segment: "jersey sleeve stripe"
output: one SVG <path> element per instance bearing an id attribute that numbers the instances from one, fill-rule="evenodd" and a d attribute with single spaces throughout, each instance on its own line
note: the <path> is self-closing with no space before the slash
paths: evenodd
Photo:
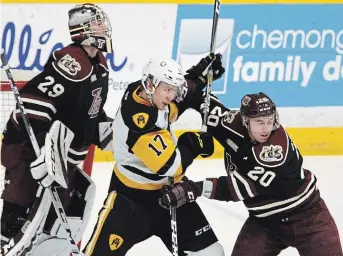
<path id="1" fill-rule="evenodd" d="M 23 97 L 22 100 L 23 102 L 28 103 L 34 104 L 40 106 L 42 106 L 49 109 L 55 114 L 57 111 L 54 105 L 48 102 L 40 100 L 29 98 Z"/>
<path id="2" fill-rule="evenodd" d="M 22 99 L 26 113 L 29 114 L 30 118 L 33 118 L 38 119 L 44 121 L 51 121 L 53 116 L 54 116 L 57 111 L 54 105 L 48 101 L 44 101 L 27 97 L 23 97 Z M 18 118 L 21 118 L 20 111 L 20 109 L 16 108 L 12 113 L 12 117 L 15 122 L 18 123 Z"/>
<path id="3" fill-rule="evenodd" d="M 245 189 L 247 193 L 251 198 L 255 196 L 248 182 L 236 171 L 234 171 L 233 174 L 244 186 Z"/>
<path id="4" fill-rule="evenodd" d="M 253 211 L 260 210 L 265 210 L 269 209 L 283 205 L 299 200 L 299 198 L 303 197 L 311 188 L 311 187 L 315 187 L 314 184 L 315 186 L 316 179 L 313 173 L 311 173 L 310 180 L 305 190 L 300 194 L 294 197 L 281 201 L 276 202 L 261 206 L 256 207 L 248 208 L 248 210 L 255 210 Z"/>
<path id="5" fill-rule="evenodd" d="M 38 111 L 27 109 L 25 109 L 26 113 L 30 115 L 29 116 L 30 118 L 34 118 L 45 121 L 51 121 L 52 119 L 52 117 L 48 114 L 45 112 Z M 18 124 L 17 115 L 19 114 L 20 119 L 21 118 L 20 111 L 21 110 L 17 109 L 13 111 L 12 117 L 14 121 Z"/>
<path id="6" fill-rule="evenodd" d="M 312 195 L 312 194 L 316 188 L 317 187 L 313 186 L 310 191 L 309 190 L 303 197 L 291 204 L 287 206 L 282 208 L 278 208 L 274 210 L 270 211 L 261 214 L 257 214 L 254 216 L 259 217 L 265 217 L 281 212 L 291 209 L 297 206 L 303 202 Z"/>
<path id="7" fill-rule="evenodd" d="M 239 189 L 237 182 L 232 173 L 230 173 L 230 178 L 229 176 L 228 181 L 229 189 L 231 193 L 234 200 L 235 201 L 240 201 L 244 200 L 244 199 Z"/>

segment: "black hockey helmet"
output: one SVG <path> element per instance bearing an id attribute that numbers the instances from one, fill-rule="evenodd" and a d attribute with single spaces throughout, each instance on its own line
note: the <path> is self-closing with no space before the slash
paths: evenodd
<path id="1" fill-rule="evenodd" d="M 272 100 L 269 96 L 262 92 L 258 93 L 245 95 L 242 99 L 241 102 L 240 111 L 242 118 L 243 125 L 247 128 L 249 127 L 249 122 L 250 118 L 263 117 L 267 116 L 274 115 L 274 130 L 278 128 L 280 124 L 279 123 L 279 118 L 275 103 Z"/>
<path id="2" fill-rule="evenodd" d="M 68 24 L 71 37 L 72 41 L 84 45 L 92 46 L 102 51 L 107 52 L 112 52 L 112 43 L 111 39 L 112 29 L 107 15 L 103 12 L 101 8 L 93 4 L 85 3 L 86 4 L 77 5 L 68 12 L 69 20 Z"/>

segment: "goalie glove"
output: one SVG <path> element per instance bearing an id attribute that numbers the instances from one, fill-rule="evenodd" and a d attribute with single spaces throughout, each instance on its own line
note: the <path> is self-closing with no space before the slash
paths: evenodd
<path id="1" fill-rule="evenodd" d="M 75 134 L 70 130 L 62 123 L 59 121 L 55 121 L 52 125 L 50 129 L 45 138 L 45 145 L 42 147 L 40 156 L 30 165 L 30 170 L 33 178 L 37 180 L 43 187 L 47 187 L 51 186 L 53 182 L 55 182 L 64 188 L 68 188 L 67 169 L 67 156 L 70 145 Z"/>
<path id="2" fill-rule="evenodd" d="M 193 66 L 189 69 L 186 72 L 185 78 L 191 80 L 195 82 L 200 86 L 201 90 L 206 87 L 207 83 L 208 75 L 207 77 L 209 67 L 213 68 L 213 81 L 217 80 L 218 79 L 224 74 L 225 70 L 225 69 L 222 65 L 222 55 L 219 53 L 215 55 L 213 54 L 215 53 L 210 53 L 210 54 L 200 60 L 200 61 L 197 65 Z"/>

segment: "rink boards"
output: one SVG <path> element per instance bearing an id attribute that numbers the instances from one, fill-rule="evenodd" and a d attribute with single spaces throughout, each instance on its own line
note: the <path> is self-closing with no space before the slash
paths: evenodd
<path id="1" fill-rule="evenodd" d="M 270 95 L 279 107 L 280 117 L 282 123 L 304 155 L 343 155 L 343 59 L 343 31 L 340 26 L 343 9 L 342 1 L 254 1 L 247 1 L 243 4 L 236 0 L 228 1 L 223 0 L 221 7 L 216 46 L 217 50 L 222 53 L 227 74 L 213 84 L 213 91 L 225 105 L 231 108 L 237 108 L 243 94 L 263 91 Z M 127 85 L 140 78 L 142 68 L 146 61 L 153 56 L 164 56 L 176 58 L 183 68 L 187 69 L 208 52 L 212 19 L 212 1 L 177 0 L 173 1 L 147 1 L 112 1 L 120 4 L 110 4 L 105 1 L 96 1 L 109 15 L 113 29 L 114 54 L 106 56 L 110 72 L 110 88 L 105 110 L 109 116 L 113 117 L 117 111 L 121 97 Z M 24 1 L 28 4 L 17 4 L 18 1 L 4 0 L 1 8 L 2 18 L 1 31 L 3 36 L 1 40 L 11 67 L 15 70 L 23 70 L 29 74 L 26 79 L 41 71 L 43 66 L 51 52 L 64 46 L 70 42 L 67 26 L 67 12 L 77 1 L 53 1 L 39 1 L 46 4 L 38 4 L 34 1 Z M 200 116 L 189 111 L 174 126 L 177 135 L 188 129 L 195 130 L 200 128 Z M 97 150 L 95 161 L 112 161 L 112 155 Z M 217 145 L 214 158 L 222 158 L 223 150 Z M 15 80 L 22 80 L 22 76 L 15 76 Z M 146 4 L 124 4 L 137 2 Z"/>

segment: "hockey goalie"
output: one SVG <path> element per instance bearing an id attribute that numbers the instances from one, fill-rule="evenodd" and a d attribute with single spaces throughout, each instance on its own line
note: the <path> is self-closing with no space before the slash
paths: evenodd
<path id="1" fill-rule="evenodd" d="M 20 91 L 20 96 L 24 104 L 29 122 L 32 127 L 40 148 L 40 154 L 37 158 L 27 132 L 19 108 L 13 111 L 4 131 L 1 149 L 1 162 L 5 172 L 5 186 L 2 194 L 3 204 L 1 219 L 1 255 L 11 256 L 16 255 L 31 255 L 36 256 L 49 255 L 70 256 L 68 236 L 52 204 L 48 188 L 52 186 L 57 188 L 58 194 L 64 208 L 74 241 L 79 242 L 88 221 L 94 197 L 95 187 L 89 176 L 78 167 L 86 157 L 90 145 L 95 144 L 104 149 L 109 144 L 110 132 L 108 138 L 101 135 L 102 127 L 109 127 L 112 123 L 103 110 L 108 90 L 108 70 L 105 58 L 102 52 L 111 52 L 111 27 L 107 16 L 98 6 L 91 4 L 82 4 L 75 7 L 69 11 L 69 29 L 73 43 L 60 50 L 53 52 L 49 58 L 42 72 L 29 81 Z"/>

